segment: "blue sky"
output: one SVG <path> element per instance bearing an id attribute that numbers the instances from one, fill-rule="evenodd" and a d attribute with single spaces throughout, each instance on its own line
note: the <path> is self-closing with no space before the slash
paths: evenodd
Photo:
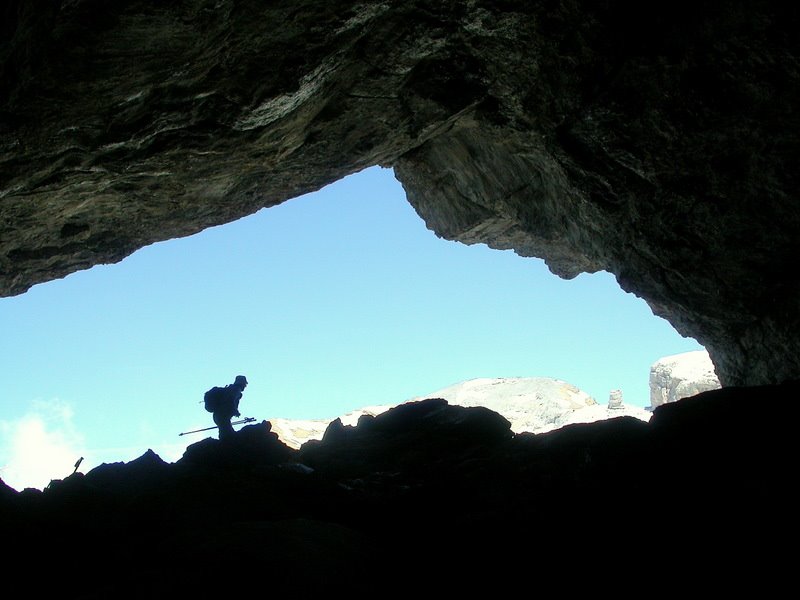
<path id="1" fill-rule="evenodd" d="M 367 405 L 400 403 L 461 381 L 481 377 L 552 377 L 569 381 L 605 404 L 611 389 L 622 389 L 626 403 L 649 406 L 648 368 L 659 357 L 703 348 L 693 339 L 684 338 L 637 297 L 623 292 L 609 273 L 585 274 L 567 282 L 552 275 L 541 260 L 437 238 L 412 209 L 391 170 L 373 167 L 313 193 L 191 237 L 153 244 L 115 265 L 104 265 L 36 286 L 23 295 L 0 299 L 0 383 L 0 478 L 13 487 L 41 487 L 72 472 L 76 459 L 84 455 L 83 472 L 101 463 L 132 460 L 151 448 L 168 461 L 179 459 L 185 446 L 213 433 L 179 437 L 179 432 L 214 425 L 200 403 L 206 388 L 231 383 L 237 374 L 246 374 L 250 383 L 241 402 L 242 415 L 261 419 L 279 418 L 328 419 Z"/>

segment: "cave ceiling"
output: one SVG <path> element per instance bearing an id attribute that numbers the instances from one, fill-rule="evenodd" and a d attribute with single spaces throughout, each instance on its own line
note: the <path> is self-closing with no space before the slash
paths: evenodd
<path id="1" fill-rule="evenodd" d="M 162 2 L 79 0 L 37 2 L 12 0 L 0 7 L 0 296 L 20 295 L 32 286 L 98 264 L 118 262 L 142 246 L 195 233 L 279 204 L 373 165 L 393 168 L 412 205 L 436 236 L 542 258 L 562 278 L 605 269 L 681 332 L 707 346 L 724 385 L 775 383 L 800 376 L 798 241 L 798 8 L 773 2 L 408 1 L 404 2 L 178 0 Z"/>

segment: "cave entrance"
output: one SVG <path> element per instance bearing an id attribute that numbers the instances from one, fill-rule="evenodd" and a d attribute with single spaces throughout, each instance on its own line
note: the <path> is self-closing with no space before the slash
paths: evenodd
<path id="1" fill-rule="evenodd" d="M 229 383 L 240 372 L 250 380 L 242 405 L 258 418 L 330 418 L 367 405 L 399 403 L 464 380 L 487 377 L 551 377 L 568 381 L 605 404 L 612 389 L 622 389 L 625 403 L 648 406 L 650 363 L 663 356 L 702 348 L 695 340 L 684 338 L 637 297 L 622 291 L 611 274 L 599 273 L 565 281 L 551 274 L 541 260 L 438 239 L 415 213 L 391 170 L 373 167 L 307 195 L 200 234 L 145 247 L 117 265 L 97 267 L 37 286 L 21 296 L 2 299 L 2 376 L 11 420 L 32 401 L 58 399 L 73 410 L 75 430 L 92 433 L 94 446 L 143 450 L 208 420 L 198 402 L 207 387 Z"/>

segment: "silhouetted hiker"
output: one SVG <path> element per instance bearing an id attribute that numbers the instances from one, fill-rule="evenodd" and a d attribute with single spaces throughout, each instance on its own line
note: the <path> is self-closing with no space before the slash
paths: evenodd
<path id="1" fill-rule="evenodd" d="M 222 387 L 215 387 L 206 392 L 204 398 L 206 410 L 213 413 L 213 419 L 219 430 L 219 440 L 230 439 L 235 432 L 231 424 L 231 418 L 240 416 L 238 405 L 244 390 L 248 383 L 245 376 L 239 375 L 232 384 Z"/>

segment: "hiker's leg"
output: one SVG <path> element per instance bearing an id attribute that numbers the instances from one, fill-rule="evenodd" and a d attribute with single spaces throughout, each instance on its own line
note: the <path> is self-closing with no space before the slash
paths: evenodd
<path id="1" fill-rule="evenodd" d="M 213 418 L 215 423 L 218 427 L 220 440 L 229 439 L 234 433 L 234 431 L 230 421 L 232 417 L 219 413 L 214 413 Z"/>

